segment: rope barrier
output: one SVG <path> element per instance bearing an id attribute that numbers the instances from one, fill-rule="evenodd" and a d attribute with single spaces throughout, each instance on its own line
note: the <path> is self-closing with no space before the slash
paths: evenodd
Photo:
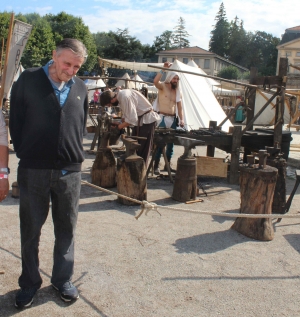
<path id="1" fill-rule="evenodd" d="M 168 210 L 183 212 L 195 213 L 203 215 L 216 216 L 232 218 L 274 218 L 272 219 L 279 218 L 300 218 L 300 214 L 250 214 L 232 213 L 208 211 L 201 211 L 189 209 L 172 207 L 167 206 L 157 205 L 156 203 L 152 203 L 145 200 L 141 201 L 121 194 L 114 192 L 98 186 L 90 183 L 86 181 L 81 181 L 82 184 L 86 185 L 116 196 L 123 198 L 141 205 L 141 210 L 139 214 L 135 217 L 137 221 L 144 212 L 146 216 L 150 210 L 154 210 L 161 216 L 157 208 L 162 208 Z"/>

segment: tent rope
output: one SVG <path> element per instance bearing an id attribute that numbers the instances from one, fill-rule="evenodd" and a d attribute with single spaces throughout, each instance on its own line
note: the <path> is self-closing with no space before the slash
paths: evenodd
<path id="1" fill-rule="evenodd" d="M 179 208 L 159 205 L 155 204 L 157 203 L 152 203 L 145 200 L 141 201 L 121 194 L 111 191 L 101 187 L 82 180 L 81 183 L 88 186 L 92 187 L 104 192 L 123 198 L 141 205 L 141 210 L 137 216 L 135 216 L 135 219 L 138 220 L 144 212 L 146 216 L 150 210 L 154 210 L 161 216 L 158 210 L 158 208 L 175 211 L 184 212 L 194 213 L 204 215 L 216 216 L 232 218 L 265 218 L 263 219 L 270 218 L 274 219 L 279 218 L 291 218 L 293 219 L 300 218 L 300 214 L 251 214 L 231 213 L 225 212 L 203 211 L 195 210 L 183 208 Z"/>

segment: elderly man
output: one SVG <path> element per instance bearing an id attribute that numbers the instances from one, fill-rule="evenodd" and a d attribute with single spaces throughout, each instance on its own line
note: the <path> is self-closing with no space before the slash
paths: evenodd
<path id="1" fill-rule="evenodd" d="M 0 110 L 0 202 L 5 199 L 8 193 L 9 189 L 9 185 L 8 176 L 9 172 L 8 163 L 8 139 L 6 126 L 4 118 L 2 113 Z"/>
<path id="2" fill-rule="evenodd" d="M 67 302 L 75 300 L 79 297 L 77 289 L 71 282 L 74 266 L 74 238 L 77 219 L 81 181 L 81 165 L 84 159 L 84 154 L 82 142 L 85 130 L 88 110 L 88 96 L 84 82 L 75 76 L 87 57 L 86 47 L 79 41 L 75 39 L 64 39 L 57 46 L 52 55 L 52 60 L 43 67 L 28 69 L 23 72 L 12 88 L 10 114 L 10 130 L 14 148 L 19 159 L 18 176 L 18 183 L 20 190 L 20 220 L 21 242 L 22 270 L 19 280 L 20 289 L 16 296 L 15 306 L 19 308 L 28 307 L 32 304 L 35 293 L 41 287 L 42 281 L 39 270 L 39 263 L 38 252 L 41 229 L 48 215 L 50 200 L 52 204 L 52 217 L 54 226 L 55 242 L 53 256 L 53 265 L 51 281 L 53 287 L 59 292 L 61 299 Z"/>
<path id="3" fill-rule="evenodd" d="M 122 123 L 117 126 L 121 130 L 131 125 L 134 126 L 132 134 L 135 136 L 145 137 L 147 140 L 138 140 L 138 142 L 141 146 L 136 154 L 142 157 L 147 165 L 153 142 L 153 138 L 156 124 L 159 119 L 158 113 L 154 112 L 152 106 L 145 96 L 136 90 L 128 89 L 123 89 L 117 93 L 110 91 L 106 91 L 100 95 L 100 103 L 102 107 L 108 107 L 112 105 L 117 106 L 118 104 L 122 112 Z"/>
<path id="4" fill-rule="evenodd" d="M 172 71 L 168 71 L 165 81 L 161 82 L 160 80 L 164 72 L 161 70 L 154 79 L 154 84 L 158 90 L 158 96 L 155 102 L 155 110 L 160 114 L 161 121 L 158 127 L 172 128 L 176 129 L 177 126 L 176 113 L 177 112 L 179 119 L 179 124 L 182 128 L 184 125 L 183 112 L 181 100 L 181 93 L 179 89 L 179 77 L 178 73 Z M 158 148 L 156 153 L 154 167 L 154 174 L 160 174 L 159 163 L 162 152 L 162 148 Z M 174 144 L 168 142 L 166 152 L 167 159 L 169 163 L 173 154 L 173 150 Z M 164 62 L 164 68 L 169 68 L 172 64 L 168 62 Z M 166 171 L 166 165 L 165 168 Z"/>

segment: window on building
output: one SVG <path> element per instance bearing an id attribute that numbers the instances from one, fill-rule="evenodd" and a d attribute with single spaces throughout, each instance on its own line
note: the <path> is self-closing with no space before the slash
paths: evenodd
<path id="1" fill-rule="evenodd" d="M 194 61 L 198 66 L 200 65 L 200 61 L 199 58 L 195 58 Z"/>
<path id="2" fill-rule="evenodd" d="M 188 58 L 183 58 L 183 63 L 186 64 L 188 63 Z"/>
<path id="3" fill-rule="evenodd" d="M 162 57 L 162 63 L 168 62 L 167 61 L 167 57 Z"/>
<path id="4" fill-rule="evenodd" d="M 175 60 L 175 58 L 172 58 L 172 62 L 176 61 Z"/>
<path id="5" fill-rule="evenodd" d="M 205 59 L 204 62 L 204 69 L 209 69 L 210 67 L 210 59 Z"/>
<path id="6" fill-rule="evenodd" d="M 286 51 L 285 53 L 286 57 L 289 56 L 291 56 L 291 51 Z"/>
<path id="7" fill-rule="evenodd" d="M 300 57 L 300 52 L 296 52 L 296 56 L 299 57 Z"/>

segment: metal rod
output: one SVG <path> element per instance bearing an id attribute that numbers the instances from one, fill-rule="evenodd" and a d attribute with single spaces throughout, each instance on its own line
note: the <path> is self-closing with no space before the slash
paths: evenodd
<path id="1" fill-rule="evenodd" d="M 257 89 L 258 87 L 259 86 L 248 84 L 247 84 L 239 82 L 226 79 L 214 76 L 206 75 L 192 72 L 175 69 L 171 69 L 157 66 L 151 65 L 149 63 L 148 67 L 150 67 L 160 69 L 167 71 L 173 70 L 174 71 L 183 73 L 190 74 L 203 77 L 209 78 L 222 81 L 231 83 L 243 86 Z"/>

